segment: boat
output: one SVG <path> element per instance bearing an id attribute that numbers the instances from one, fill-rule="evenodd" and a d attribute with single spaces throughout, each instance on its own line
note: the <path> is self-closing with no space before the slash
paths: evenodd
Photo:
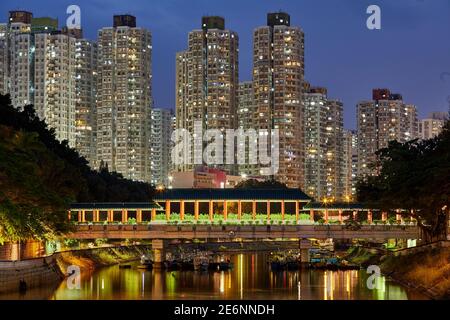
<path id="1" fill-rule="evenodd" d="M 270 261 L 271 270 L 274 271 L 278 271 L 285 270 L 285 264 L 279 261 L 272 261 L 271 263 Z"/>
<path id="2" fill-rule="evenodd" d="M 181 263 L 176 260 L 166 261 L 168 260 L 164 261 L 164 265 L 165 269 L 169 270 L 170 271 L 180 270 L 182 265 Z"/>
<path id="3" fill-rule="evenodd" d="M 223 261 L 219 263 L 219 269 L 220 271 L 224 271 L 229 270 L 233 268 L 233 263 L 230 262 L 230 260 L 226 260 L 228 261 Z"/>
<path id="4" fill-rule="evenodd" d="M 298 270 L 300 268 L 300 264 L 299 261 L 288 261 L 286 265 L 288 271 L 289 270 Z"/>
<path id="5" fill-rule="evenodd" d="M 195 257 L 193 261 L 194 266 L 194 270 L 203 271 L 209 270 L 208 269 L 209 265 L 208 260 L 206 257 L 200 256 L 199 257 Z"/>
<path id="6" fill-rule="evenodd" d="M 183 260 L 181 263 L 181 270 L 186 271 L 193 271 L 194 269 L 194 264 L 192 260 Z"/>
<path id="7" fill-rule="evenodd" d="M 119 269 L 130 269 L 131 267 L 131 265 L 129 264 L 119 264 Z"/>
<path id="8" fill-rule="evenodd" d="M 153 263 L 151 259 L 147 256 L 146 255 L 142 255 L 140 261 L 140 265 L 138 265 L 138 269 L 152 269 L 153 267 Z"/>
<path id="9" fill-rule="evenodd" d="M 216 271 L 219 270 L 219 265 L 221 264 L 216 262 L 210 261 L 208 265 L 208 270 L 212 270 Z"/>

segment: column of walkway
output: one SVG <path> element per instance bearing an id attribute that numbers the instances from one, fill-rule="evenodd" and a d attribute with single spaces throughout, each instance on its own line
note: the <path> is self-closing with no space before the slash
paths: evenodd
<path id="1" fill-rule="evenodd" d="M 252 219 L 256 221 L 257 207 L 257 202 L 264 202 L 255 200 L 247 201 L 240 200 L 234 201 L 226 200 L 216 201 L 213 200 L 205 201 L 194 200 L 194 219 L 198 221 L 199 215 L 199 202 L 209 202 L 209 218 L 211 222 L 214 218 L 214 202 L 223 202 L 223 216 L 226 221 L 228 217 L 228 202 L 237 202 L 238 206 L 237 214 L 238 220 L 242 220 L 242 202 L 252 202 Z M 180 202 L 180 220 L 184 220 L 185 216 L 185 200 L 180 200 L 176 201 L 166 200 L 165 203 L 165 212 L 166 220 L 170 222 L 171 210 L 171 202 Z M 270 207 L 271 203 L 275 202 L 279 202 L 281 205 L 281 212 L 282 220 L 285 221 L 285 200 L 279 201 L 266 200 L 266 212 L 267 220 L 270 220 L 271 209 Z M 288 201 L 295 203 L 295 213 L 296 221 L 300 220 L 299 219 L 300 213 L 300 201 Z M 152 213 L 152 219 L 154 219 L 155 212 L 153 208 Z"/>

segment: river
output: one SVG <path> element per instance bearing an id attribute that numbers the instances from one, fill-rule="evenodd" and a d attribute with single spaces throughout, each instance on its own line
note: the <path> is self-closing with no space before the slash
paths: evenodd
<path id="1" fill-rule="evenodd" d="M 199 299 L 203 300 L 218 299 L 245 299 L 306 300 L 404 300 L 427 299 L 423 295 L 408 289 L 384 277 L 380 277 L 374 289 L 368 289 L 367 282 L 369 275 L 365 270 L 335 271 L 309 270 L 272 272 L 268 263 L 268 255 L 264 253 L 240 253 L 230 256 L 235 268 L 229 271 L 214 272 L 180 271 L 147 271 L 139 270 L 134 266 L 130 269 L 119 269 L 118 265 L 100 269 L 91 274 L 82 274 L 80 289 L 68 289 L 67 281 L 63 281 L 56 289 L 46 288 L 31 290 L 22 295 L 16 294 L 0 298 L 29 299 L 85 300 L 117 299 L 121 300 L 138 299 Z"/>

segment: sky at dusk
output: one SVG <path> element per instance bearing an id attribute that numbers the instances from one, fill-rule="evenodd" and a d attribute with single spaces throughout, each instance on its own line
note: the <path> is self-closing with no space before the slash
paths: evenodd
<path id="1" fill-rule="evenodd" d="M 35 17 L 44 16 L 58 17 L 61 28 L 67 19 L 66 8 L 73 3 L 81 7 L 82 27 L 86 38 L 96 39 L 97 30 L 105 26 L 112 26 L 112 15 L 128 13 L 136 16 L 138 26 L 150 29 L 153 37 L 153 94 L 155 107 L 175 108 L 175 53 L 186 48 L 188 31 L 200 28 L 201 15 L 222 15 L 225 19 L 227 28 L 237 32 L 240 39 L 240 81 L 251 80 L 252 58 L 252 29 L 266 24 L 266 13 L 276 11 L 285 11 L 291 15 L 291 25 L 300 26 L 305 33 L 305 77 L 311 84 L 328 87 L 329 97 L 343 101 L 345 112 L 345 127 L 355 128 L 355 111 L 357 101 L 371 98 L 371 88 L 386 87 L 403 95 L 405 102 L 418 105 L 420 119 L 424 117 L 431 111 L 447 111 L 449 107 L 450 85 L 450 0 L 237 0 L 109 0 L 38 0 L 1 0 L 0 5 L 0 22 L 6 22 L 9 10 L 27 10 L 33 12 Z M 382 30 L 367 30 L 367 7 L 373 4 L 380 5 L 382 12 Z"/>

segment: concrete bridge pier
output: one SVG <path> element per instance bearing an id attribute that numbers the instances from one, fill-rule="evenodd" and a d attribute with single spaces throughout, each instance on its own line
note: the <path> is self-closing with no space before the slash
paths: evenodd
<path id="1" fill-rule="evenodd" d="M 153 262 L 153 268 L 156 269 L 162 269 L 164 261 L 165 261 L 166 257 L 166 244 L 164 240 L 157 239 L 153 239 L 155 240 L 152 240 Z"/>
<path id="2" fill-rule="evenodd" d="M 310 262 L 310 256 L 309 249 L 312 248 L 311 241 L 306 239 L 300 239 L 299 242 L 300 253 L 301 265 L 304 266 L 308 265 Z"/>

